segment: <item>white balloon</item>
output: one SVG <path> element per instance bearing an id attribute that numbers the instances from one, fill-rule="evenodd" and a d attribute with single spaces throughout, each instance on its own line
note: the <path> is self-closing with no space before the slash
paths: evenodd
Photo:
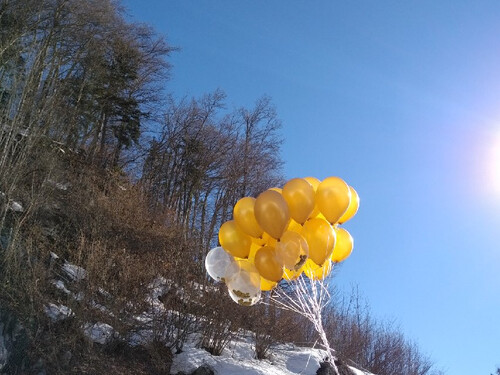
<path id="1" fill-rule="evenodd" d="M 223 281 L 227 282 L 229 280 L 239 271 L 239 267 L 235 260 L 233 256 L 225 251 L 222 247 L 216 247 L 210 250 L 205 259 L 205 267 L 208 273 L 214 280 L 219 281 Z"/>
<path id="2" fill-rule="evenodd" d="M 261 298 L 261 295 L 260 290 L 258 294 L 250 295 L 246 297 L 242 297 L 241 295 L 235 294 L 235 292 L 228 288 L 228 292 L 233 301 L 241 305 L 246 306 L 252 306 L 259 302 Z"/>
<path id="3" fill-rule="evenodd" d="M 230 297 L 237 303 L 241 305 L 250 306 L 254 305 L 259 301 L 261 296 L 260 281 L 260 274 L 255 266 L 247 260 L 239 260 L 235 262 L 238 264 L 239 268 L 238 272 L 228 281 L 226 283 Z"/>

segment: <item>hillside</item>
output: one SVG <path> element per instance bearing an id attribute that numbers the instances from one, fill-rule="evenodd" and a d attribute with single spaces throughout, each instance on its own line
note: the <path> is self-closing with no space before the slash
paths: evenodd
<path id="1" fill-rule="evenodd" d="M 148 212 L 142 192 L 122 175 L 117 176 L 82 161 L 82 157 L 67 149 L 63 151 L 48 149 L 48 154 L 56 152 L 56 168 L 51 174 L 61 179 L 46 181 L 44 198 L 31 213 L 20 200 L 11 200 L 6 211 L 6 229 L 2 237 L 3 273 L 0 305 L 2 312 L 2 370 L 7 373 L 23 373 L 39 367 L 48 373 L 179 373 L 189 373 L 202 364 L 208 364 L 222 374 L 237 365 L 262 374 L 271 369 L 277 374 L 295 373 L 285 364 L 291 361 L 298 366 L 310 363 L 312 373 L 318 370 L 322 357 L 322 351 L 298 348 L 292 344 L 314 346 L 318 339 L 312 325 L 300 315 L 265 304 L 250 307 L 238 306 L 228 297 L 224 285 L 210 282 L 194 261 L 196 254 L 182 228 Z M 359 296 L 353 295 L 348 305 L 334 298 L 324 312 L 327 334 L 342 361 L 368 367 L 372 357 L 379 368 L 393 369 L 393 374 L 411 373 L 411 365 L 423 372 L 432 367 L 415 347 L 389 326 L 380 325 L 371 319 L 368 310 L 360 305 Z M 69 165 L 86 166 L 72 171 Z M 16 238 L 11 234 L 16 227 L 18 231 Z"/>
<path id="2" fill-rule="evenodd" d="M 146 373 L 195 374 L 210 374 L 227 375 L 236 374 L 259 375 L 292 375 L 296 374 L 309 375 L 329 373 L 325 363 L 326 352 L 320 349 L 300 347 L 289 343 L 275 343 L 270 346 L 264 359 L 256 359 L 256 338 L 254 332 L 244 331 L 231 333 L 231 339 L 227 341 L 220 355 L 214 356 L 198 344 L 203 341 L 201 328 L 204 317 L 192 317 L 195 326 L 186 338 L 182 349 L 172 353 L 165 352 L 153 358 L 157 363 L 151 366 L 139 355 L 141 347 L 149 348 L 158 332 L 154 332 L 149 324 L 157 319 L 159 315 L 178 315 L 177 311 L 167 311 L 161 299 L 174 285 L 166 279 L 156 279 L 148 287 L 149 293 L 145 296 L 150 308 L 133 318 L 139 323 L 130 327 L 130 331 L 126 335 L 121 334 L 110 325 L 99 321 L 88 321 L 82 324 L 77 334 L 82 335 L 100 351 L 111 351 L 118 355 L 116 345 L 126 345 L 130 347 L 128 355 L 135 354 L 138 358 L 128 358 L 125 364 L 130 372 L 141 371 L 141 366 L 136 363 L 131 365 L 134 361 L 144 361 Z M 75 284 L 86 280 L 87 270 L 60 259 L 55 253 L 51 253 L 51 261 L 58 265 L 57 279 L 52 280 L 53 288 L 63 294 L 69 296 L 71 300 L 82 301 L 85 297 L 71 291 Z M 18 323 L 14 323 L 19 327 L 12 330 L 1 328 L 0 333 L 0 370 L 17 372 L 11 365 L 24 330 Z M 68 322 L 76 318 L 72 309 L 53 300 L 44 304 L 44 313 L 54 327 L 71 324 Z M 339 361 L 337 363 L 342 375 L 369 375 L 367 373 L 348 366 Z M 105 316 L 112 314 L 109 308 L 92 300 L 89 307 Z M 68 366 L 74 354 L 68 349 L 60 359 Z M 91 367 L 83 366 L 77 371 L 94 373 L 102 370 L 102 367 Z M 175 328 L 167 325 L 160 325 L 156 330 L 165 330 L 162 335 Z M 107 366 L 105 371 L 124 371 L 122 366 Z M 37 362 L 34 367 L 42 374 L 46 371 L 46 367 Z M 0 316 L 2 322 L 7 322 L 6 315 Z M 110 295 L 106 291 L 100 290 L 101 295 Z"/>
<path id="3" fill-rule="evenodd" d="M 292 374 L 304 365 L 313 374 L 324 359 L 317 348 L 318 332 L 304 316 L 278 307 L 266 293 L 261 303 L 251 307 L 236 305 L 228 296 L 225 286 L 208 279 L 203 262 L 208 251 L 217 244 L 219 227 L 232 217 L 234 204 L 242 197 L 252 197 L 272 187 L 280 186 L 284 180 L 280 150 L 283 139 L 282 124 L 272 100 L 264 95 L 252 105 L 229 109 L 227 95 L 220 89 L 195 98 L 178 99 L 164 93 L 171 70 L 169 58 L 176 49 L 147 25 L 128 21 L 119 3 L 111 0 L 12 0 L 0 4 L 0 374 L 165 374 L 191 371 L 205 360 L 221 373 L 237 366 L 262 374 L 278 367 L 276 374 Z M 383 375 L 431 375 L 434 363 L 393 325 L 375 320 L 360 295 L 338 296 L 331 288 L 332 299 L 324 306 L 324 332 L 340 361 Z M 279 285 L 285 291 L 294 289 L 283 279 Z"/>

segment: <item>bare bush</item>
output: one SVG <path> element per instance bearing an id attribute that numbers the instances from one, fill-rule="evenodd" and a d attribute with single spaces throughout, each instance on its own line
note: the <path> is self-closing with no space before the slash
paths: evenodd
<path id="1" fill-rule="evenodd" d="M 249 329 L 254 333 L 255 349 L 254 347 L 256 359 L 262 359 L 269 358 L 272 352 L 272 348 L 277 344 L 294 342 L 300 345 L 313 346 L 309 336 L 308 338 L 311 323 L 299 315 L 287 310 L 282 310 L 268 300 L 256 306 L 250 312 L 250 324 Z"/>
<path id="2" fill-rule="evenodd" d="M 201 337 L 198 345 L 203 348 L 213 355 L 221 355 L 227 345 L 237 334 L 243 320 L 243 315 L 247 316 L 247 312 L 239 306 L 235 306 L 228 298 L 224 287 L 210 290 L 203 298 L 203 302 L 200 306 L 199 314 L 203 317 L 200 322 L 201 326 Z"/>
<path id="3" fill-rule="evenodd" d="M 325 326 L 329 337 L 335 348 L 340 359 L 346 362 L 354 363 L 356 367 L 365 369 L 377 374 L 392 375 L 422 375 L 439 373 L 430 359 L 421 352 L 415 343 L 405 338 L 400 329 L 392 322 L 379 322 L 372 318 L 367 303 L 363 301 L 356 289 L 348 300 L 338 300 L 328 307 L 327 316 Z"/>

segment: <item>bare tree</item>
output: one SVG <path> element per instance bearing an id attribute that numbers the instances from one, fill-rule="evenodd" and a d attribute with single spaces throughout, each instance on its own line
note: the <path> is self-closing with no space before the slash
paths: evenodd
<path id="1" fill-rule="evenodd" d="M 218 90 L 197 99 L 176 101 L 170 98 L 165 114 L 162 130 L 151 142 L 144 167 L 142 182 L 151 199 L 151 207 L 155 210 L 170 210 L 176 222 L 181 223 L 193 238 L 198 238 L 196 246 L 198 250 L 197 258 L 201 260 L 213 242 L 216 228 L 231 217 L 234 204 L 241 196 L 254 194 L 273 186 L 280 180 L 281 161 L 279 155 L 280 139 L 278 133 L 280 125 L 274 108 L 268 98 L 260 99 L 252 110 L 240 109 L 232 113 L 223 113 L 225 94 Z"/>

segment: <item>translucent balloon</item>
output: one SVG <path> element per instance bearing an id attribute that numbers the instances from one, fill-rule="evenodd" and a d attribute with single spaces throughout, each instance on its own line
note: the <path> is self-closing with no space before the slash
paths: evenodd
<path id="1" fill-rule="evenodd" d="M 284 279 L 288 281 L 293 281 L 299 278 L 303 271 L 304 266 L 303 266 L 298 270 L 292 270 L 285 268 L 283 276 L 283 280 Z"/>
<path id="2" fill-rule="evenodd" d="M 254 214 L 255 198 L 251 197 L 244 197 L 237 202 L 233 210 L 233 214 L 234 220 L 240 229 L 245 233 L 251 236 L 256 238 L 260 238 L 263 234 L 263 230 L 258 224 Z"/>
<path id="3" fill-rule="evenodd" d="M 313 211 L 315 206 L 315 193 L 311 184 L 304 179 L 300 178 L 294 178 L 287 182 L 283 187 L 282 194 L 288 205 L 291 218 L 301 224 L 305 222 Z"/>
<path id="4" fill-rule="evenodd" d="M 221 247 L 215 247 L 209 251 L 205 259 L 205 267 L 207 272 L 214 280 L 227 282 L 239 271 L 239 267 L 237 263 L 234 258 Z"/>
<path id="5" fill-rule="evenodd" d="M 219 241 L 222 247 L 232 255 L 236 257 L 243 258 L 247 258 L 250 251 L 250 247 L 252 243 L 251 237 L 247 235 L 238 228 L 235 222 L 232 220 L 224 223 L 219 230 Z"/>
<path id="6" fill-rule="evenodd" d="M 251 306 L 255 304 L 260 300 L 261 292 L 260 285 L 261 277 L 255 266 L 246 260 L 239 260 L 237 262 L 239 269 L 233 277 L 226 283 L 230 297 L 238 304 L 246 306 Z"/>
<path id="7" fill-rule="evenodd" d="M 302 234 L 309 246 L 309 258 L 317 264 L 321 266 L 331 256 L 335 243 L 335 232 L 331 225 L 326 220 L 318 218 L 314 218 L 307 221 L 304 225 Z"/>
<path id="8" fill-rule="evenodd" d="M 319 266 L 310 260 L 307 260 L 303 272 L 309 279 L 314 280 L 323 280 L 331 273 L 332 267 L 332 262 L 328 260 L 322 265 L 324 266 Z"/>
<path id="9" fill-rule="evenodd" d="M 328 177 L 319 184 L 315 195 L 317 204 L 320 211 L 331 224 L 336 223 L 342 216 L 346 212 L 351 200 L 351 192 L 348 185 L 339 177 Z"/>
<path id="10" fill-rule="evenodd" d="M 259 289 L 259 293 L 251 293 L 241 292 L 237 290 L 229 289 L 229 286 L 228 288 L 228 293 L 232 300 L 240 305 L 245 306 L 252 306 L 259 302 L 261 298 L 261 292 Z"/>
<path id="11" fill-rule="evenodd" d="M 309 255 L 309 249 L 306 239 L 295 231 L 285 231 L 276 247 L 276 257 L 279 263 L 284 265 L 287 268 L 291 270 L 297 270 L 302 267 Z"/>
<path id="12" fill-rule="evenodd" d="M 256 200 L 254 210 L 257 221 L 262 229 L 276 239 L 279 239 L 283 233 L 287 225 L 290 218 L 289 209 L 285 200 L 281 194 L 273 190 L 267 190 L 259 195 Z"/>
<path id="13" fill-rule="evenodd" d="M 333 252 L 330 259 L 334 262 L 341 262 L 347 258 L 352 252 L 353 248 L 353 239 L 349 232 L 346 229 L 337 227 L 335 228 L 336 236 L 336 241 L 335 246 Z"/>
<path id="14" fill-rule="evenodd" d="M 254 263 L 261 276 L 268 280 L 277 282 L 281 280 L 283 275 L 283 265 L 277 260 L 276 255 L 276 249 L 269 246 L 265 246 L 260 249 L 256 252 Z"/>
<path id="15" fill-rule="evenodd" d="M 357 212 L 359 208 L 360 201 L 359 196 L 355 189 L 349 185 L 349 189 L 351 193 L 351 198 L 350 203 L 346 211 L 337 222 L 341 223 L 341 224 L 346 222 L 352 218 Z"/>

